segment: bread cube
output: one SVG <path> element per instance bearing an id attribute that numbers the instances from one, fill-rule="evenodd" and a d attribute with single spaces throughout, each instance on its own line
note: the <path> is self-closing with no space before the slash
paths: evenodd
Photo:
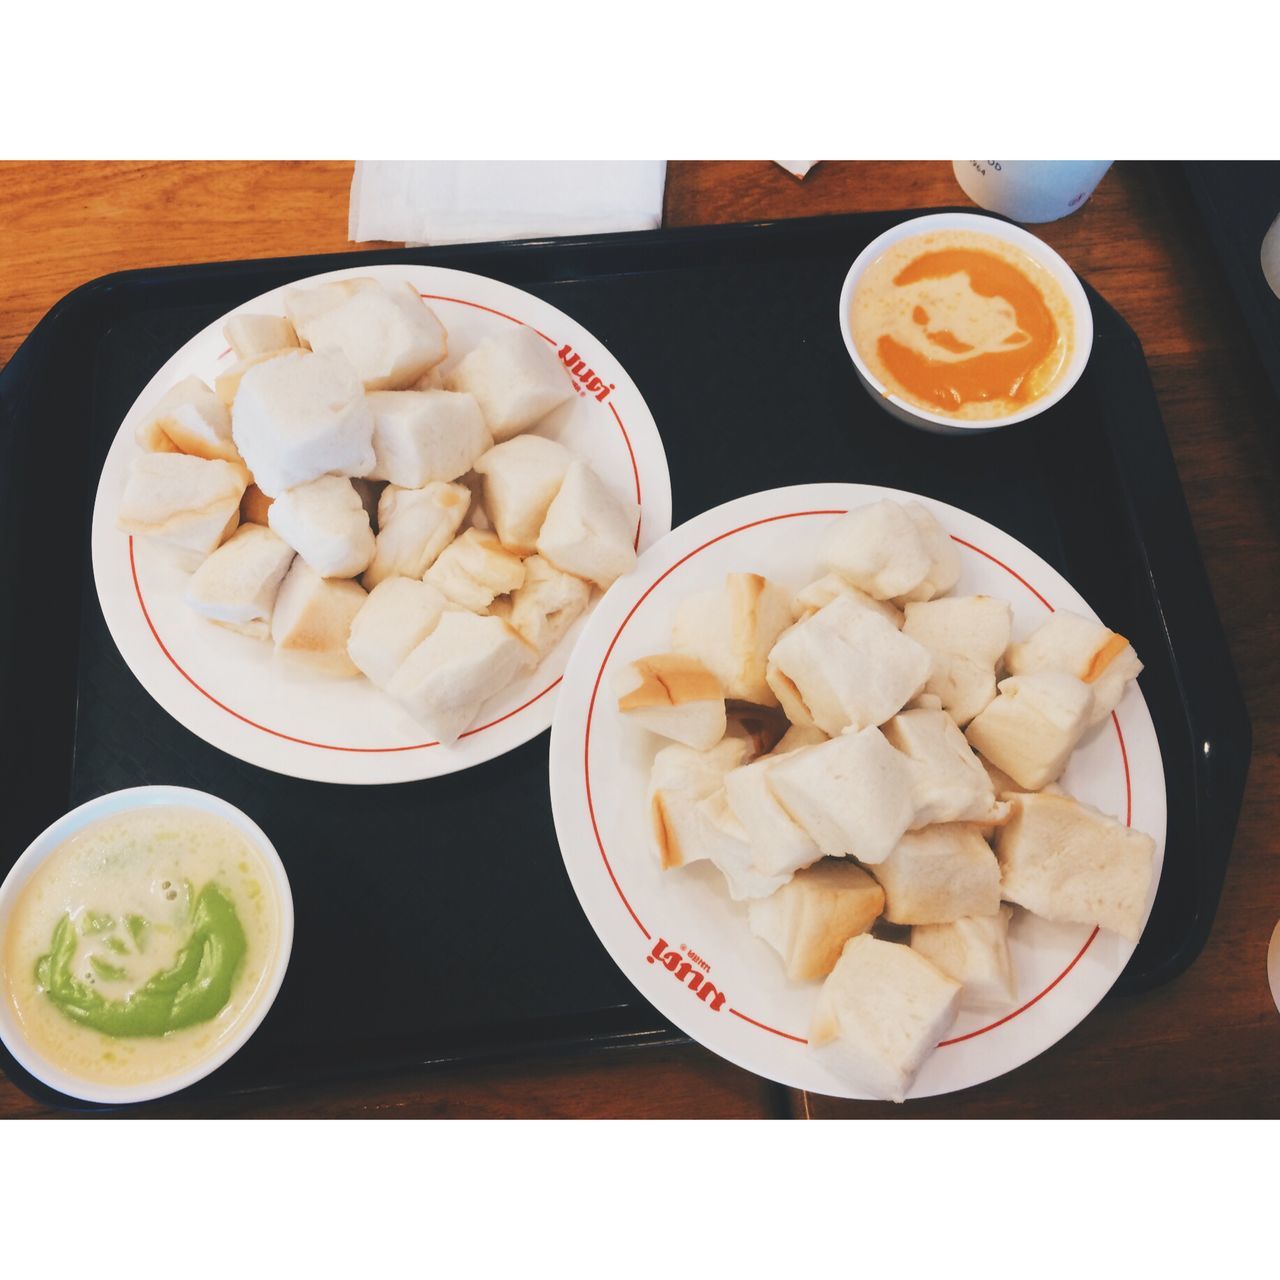
<path id="1" fill-rule="evenodd" d="M 835 573 L 828 573 L 801 589 L 794 597 L 792 603 L 793 618 L 798 622 L 811 615 L 838 598 L 847 598 L 853 603 L 877 612 L 897 629 L 902 630 L 904 618 L 903 612 L 887 601 L 878 600 L 850 583 Z"/>
<path id="2" fill-rule="evenodd" d="M 340 356 L 295 351 L 255 365 L 244 373 L 232 410 L 232 433 L 236 444 L 258 487 L 271 498 L 325 474 L 364 476 L 374 464 L 373 421 L 359 381 L 352 367 Z"/>
<path id="3" fill-rule="evenodd" d="M 447 336 L 443 325 L 413 287 L 406 283 L 396 286 L 360 289 L 307 319 L 298 331 L 315 353 L 341 355 L 353 366 L 366 391 L 406 389 L 447 356 Z"/>
<path id="4" fill-rule="evenodd" d="M 672 630 L 673 648 L 701 660 L 719 679 L 727 697 L 771 707 L 779 703 L 766 678 L 767 658 L 777 639 L 791 622 L 788 592 L 757 574 L 733 573 L 726 576 L 725 583 L 685 599 L 677 609 Z"/>
<path id="5" fill-rule="evenodd" d="M 1013 1004 L 1017 996 L 1017 982 L 1008 942 L 1008 928 L 1013 909 L 1003 904 L 996 914 L 963 918 L 944 924 L 917 925 L 912 930 L 910 946 L 947 976 L 962 984 L 961 1005 L 974 1008 L 1005 1008 Z"/>
<path id="6" fill-rule="evenodd" d="M 410 385 L 409 389 L 417 391 L 444 390 L 446 389 L 442 366 L 438 364 L 430 369 Z"/>
<path id="7" fill-rule="evenodd" d="M 962 987 L 908 946 L 880 940 L 865 932 L 849 940 L 819 994 L 808 1042 L 835 1073 L 873 1097 L 903 1102 L 921 1065 L 954 1024 Z"/>
<path id="8" fill-rule="evenodd" d="M 790 752 L 774 761 L 765 777 L 782 807 L 809 835 L 823 853 L 832 856 L 852 855 L 865 864 L 881 863 L 892 852 L 914 818 L 913 777 L 909 761 L 888 743 L 877 728 L 868 728 L 856 733 L 846 733 L 821 744 Z"/>
<path id="9" fill-rule="evenodd" d="M 484 617 L 462 610 L 445 609 L 433 630 L 409 653 L 386 686 L 386 690 L 441 743 L 452 743 L 474 723 L 482 706 L 530 665 L 533 656 L 514 631 L 497 617 Z"/>
<path id="10" fill-rule="evenodd" d="M 313 320 L 339 306 L 355 294 L 364 291 L 380 291 L 383 287 L 379 281 L 369 276 L 337 280 L 329 280 L 317 285 L 290 288 L 285 291 L 284 304 L 287 317 L 302 344 L 310 346 L 307 330 Z"/>
<path id="11" fill-rule="evenodd" d="M 890 855 L 870 870 L 886 893 L 884 913 L 886 920 L 901 925 L 947 923 L 966 916 L 994 915 L 1001 902 L 1000 871 L 995 855 L 974 825 L 967 823 L 947 823 L 905 833 Z"/>
<path id="12" fill-rule="evenodd" d="M 698 750 L 708 750 L 723 738 L 727 725 L 723 693 L 714 675 L 699 661 L 684 655 L 669 653 L 637 659 L 622 667 L 614 681 L 619 711 L 631 721 L 643 728 Z"/>
<path id="13" fill-rule="evenodd" d="M 148 538 L 190 552 L 208 555 L 238 527 L 240 502 L 250 478 L 244 467 L 238 464 L 168 452 L 143 454 L 132 461 L 117 519 L 117 527 L 127 533 Z"/>
<path id="14" fill-rule="evenodd" d="M 768 874 L 761 871 L 754 859 L 754 850 L 746 832 L 728 805 L 725 791 L 722 786 L 698 803 L 698 810 L 702 821 L 702 852 L 724 876 L 731 900 L 748 901 L 765 898 L 774 893 L 792 877 L 790 871 L 780 874 Z"/>
<path id="15" fill-rule="evenodd" d="M 426 573 L 425 579 L 462 607 L 478 613 L 485 611 L 497 596 L 505 595 L 518 589 L 524 582 L 524 568 L 521 559 L 502 546 L 495 534 L 473 528 L 465 531 L 443 550 Z"/>
<path id="16" fill-rule="evenodd" d="M 681 745 L 672 745 L 659 750 L 652 764 L 648 793 L 648 805 L 654 845 L 661 867 L 665 870 L 686 865 L 708 857 L 710 847 L 725 834 L 708 830 L 716 816 L 699 807 L 702 801 L 722 789 L 725 775 L 749 758 L 749 744 L 742 738 L 726 738 L 708 751 L 700 751 Z"/>
<path id="17" fill-rule="evenodd" d="M 241 313 L 231 317 L 224 327 L 223 333 L 237 359 L 242 360 L 299 346 L 297 334 L 289 320 L 281 316 Z"/>
<path id="18" fill-rule="evenodd" d="M 385 689 L 400 666 L 414 649 L 433 631 L 450 602 L 434 587 L 415 579 L 393 576 L 381 582 L 369 594 L 352 622 L 347 647 L 348 655 L 357 668 L 377 686 Z"/>
<path id="19" fill-rule="evenodd" d="M 232 408 L 244 376 L 250 369 L 279 357 L 298 351 L 296 347 L 265 352 L 242 359 L 216 374 L 214 380 L 214 390 L 219 400 L 228 410 Z"/>
<path id="20" fill-rule="evenodd" d="M 1022 786 L 1036 791 L 1058 778 L 1087 727 L 1093 700 L 1089 688 L 1076 678 L 1057 672 L 1044 671 L 1005 679 L 998 686 L 999 694 L 970 724 L 965 735 L 971 746 Z"/>
<path id="21" fill-rule="evenodd" d="M 286 491 L 273 501 L 268 512 L 269 526 L 303 558 L 321 577 L 348 578 L 357 576 L 367 568 L 374 554 L 375 540 L 366 511 L 350 480 L 337 476 L 322 476 L 314 480 Z"/>
<path id="22" fill-rule="evenodd" d="M 211 621 L 259 639 L 268 639 L 277 594 L 294 557 L 293 549 L 269 529 L 256 524 L 243 524 L 219 547 L 213 551 L 188 581 L 185 597 L 188 604 Z"/>
<path id="23" fill-rule="evenodd" d="M 373 560 L 363 579 L 366 588 L 371 589 L 390 576 L 402 576 L 421 579 L 445 548 L 452 542 L 470 503 L 470 491 L 460 484 L 433 482 L 420 489 L 405 489 L 389 484 L 378 498 L 378 529 Z"/>
<path id="24" fill-rule="evenodd" d="M 323 578 L 296 556 L 279 589 L 271 622 L 271 633 L 277 652 L 303 661 L 316 672 L 336 677 L 356 676 L 359 671 L 348 656 L 347 648 L 352 622 L 367 598 L 364 590 L 352 580 Z"/>
<path id="25" fill-rule="evenodd" d="M 615 496 L 585 463 L 575 460 L 569 466 L 543 521 L 536 543 L 537 552 L 557 568 L 594 583 L 604 590 L 634 566 L 639 510 L 632 501 Z"/>
<path id="26" fill-rule="evenodd" d="M 847 860 L 824 860 L 796 872 L 792 880 L 769 897 L 749 903 L 748 917 L 751 930 L 780 954 L 790 980 L 800 982 L 822 980 L 833 970 L 848 939 L 868 931 L 884 909 L 884 893 L 878 883 L 862 868 Z"/>
<path id="27" fill-rule="evenodd" d="M 829 735 L 883 724 L 921 691 L 933 666 L 928 650 L 897 630 L 881 616 L 848 598 L 840 597 L 784 631 L 768 654 L 766 679 L 793 723 L 813 724 Z"/>
<path id="28" fill-rule="evenodd" d="M 504 545 L 522 555 L 532 554 L 537 546 L 539 535 L 548 512 L 574 459 L 570 451 L 557 442 L 527 433 L 490 448 L 475 464 L 475 470 L 483 479 L 484 509 Z"/>
<path id="29" fill-rule="evenodd" d="M 885 724 L 882 730 L 887 740 L 911 760 L 914 782 L 913 797 L 915 809 L 912 829 L 939 823 L 962 822 L 996 825 L 1008 819 L 1008 806 L 996 801 L 990 777 L 952 719 L 942 710 L 919 708 L 903 712 Z"/>
<path id="30" fill-rule="evenodd" d="M 754 865 L 765 875 L 789 875 L 818 861 L 822 856 L 822 850 L 779 802 L 767 778 L 781 757 L 770 755 L 731 770 L 724 778 L 726 800 L 747 835 Z"/>
<path id="31" fill-rule="evenodd" d="M 918 503 L 902 504 L 886 499 L 851 510 L 834 522 L 822 540 L 820 558 L 823 567 L 836 573 L 876 599 L 901 601 L 929 599 L 950 589 L 959 578 L 960 564 L 958 550 L 928 510 Z"/>
<path id="32" fill-rule="evenodd" d="M 432 481 L 453 481 L 466 474 L 493 443 L 475 399 L 468 395 L 441 390 L 425 391 L 373 391 L 366 396 L 374 422 L 373 441 L 375 464 L 368 478 L 385 480 L 404 488 L 420 488 Z"/>
<path id="33" fill-rule="evenodd" d="M 1065 795 L 1019 794 L 1010 796 L 1014 814 L 995 837 L 1003 897 L 1049 920 L 1101 926 L 1136 943 L 1142 930 L 1154 872 L 1155 840 Z"/>
<path id="34" fill-rule="evenodd" d="M 554 409 L 575 396 L 573 384 L 554 347 L 530 327 L 521 325 L 484 341 L 461 360 L 446 380 L 451 389 L 470 393 L 477 399 L 495 441 L 505 441 L 534 425 Z"/>
<path id="35" fill-rule="evenodd" d="M 155 451 L 177 451 L 200 458 L 238 463 L 240 456 L 232 439 L 230 413 L 214 391 L 193 375 L 184 379 L 164 395 L 137 430 L 136 438 L 143 447 Z"/>
<path id="36" fill-rule="evenodd" d="M 524 560 L 524 581 L 510 596 L 509 623 L 541 658 L 555 647 L 586 608 L 590 598 L 591 588 L 587 582 L 559 570 L 536 554 Z"/>
<path id="37" fill-rule="evenodd" d="M 984 596 L 970 596 L 907 603 L 903 632 L 929 650 L 934 660 L 933 671 L 925 687 L 961 727 L 967 724 L 996 697 L 996 669 L 1009 645 L 1012 616 L 1008 602 Z"/>
<path id="38" fill-rule="evenodd" d="M 1074 677 L 1089 686 L 1093 700 L 1088 720 L 1091 727 L 1107 718 L 1119 703 L 1129 682 L 1139 676 L 1143 666 L 1129 642 L 1096 621 L 1059 609 L 1024 642 L 1009 646 L 1006 660 L 1010 674 L 1020 676 L 1045 671 L 1057 671 Z"/>

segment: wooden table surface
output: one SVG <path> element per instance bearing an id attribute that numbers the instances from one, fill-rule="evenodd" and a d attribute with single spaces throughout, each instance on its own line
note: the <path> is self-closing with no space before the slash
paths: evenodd
<path id="1" fill-rule="evenodd" d="M 1280 914 L 1280 734 L 1280 654 L 1276 584 L 1280 581 L 1280 417 L 1175 167 L 1120 162 L 1081 212 L 1036 230 L 1109 299 L 1142 340 L 1206 564 L 1255 728 L 1252 769 L 1222 901 L 1206 948 L 1188 972 L 1155 993 L 1106 1001 L 1058 1045 L 1006 1077 L 954 1096 L 907 1105 L 855 1104 L 787 1093 L 693 1046 L 355 1081 L 302 1094 L 268 1095 L 191 1107 L 156 1105 L 147 1114 L 287 1116 L 913 1117 L 1280 1116 L 1280 1017 L 1268 991 L 1264 965 L 1270 933 Z M 4 364 L 45 311 L 74 286 L 107 272 L 143 266 L 345 250 L 350 163 L 0 164 L 0 364 Z M 671 226 L 966 203 L 946 162 L 823 162 L 801 184 L 769 162 L 672 162 L 668 171 L 664 220 Z M 0 1076 L 0 1117 L 38 1116 L 46 1112 Z"/>

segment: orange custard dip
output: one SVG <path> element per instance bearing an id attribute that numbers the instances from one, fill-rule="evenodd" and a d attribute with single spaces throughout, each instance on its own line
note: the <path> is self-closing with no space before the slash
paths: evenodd
<path id="1" fill-rule="evenodd" d="M 965 420 L 993 419 L 1018 412 L 1053 388 L 1071 359 L 1075 316 L 1062 288 L 1047 268 L 1005 240 L 976 231 L 945 230 L 910 236 L 888 247 L 866 270 L 854 290 L 849 319 L 854 344 L 866 365 L 891 393 L 907 403 L 930 412 Z"/>

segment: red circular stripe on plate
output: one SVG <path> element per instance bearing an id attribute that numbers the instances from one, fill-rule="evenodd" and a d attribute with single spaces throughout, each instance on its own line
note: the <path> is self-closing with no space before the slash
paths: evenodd
<path id="1" fill-rule="evenodd" d="M 650 594 L 679 567 L 709 547 L 743 531 L 781 520 L 819 515 L 842 515 L 845 510 L 809 510 L 766 517 L 737 527 L 710 539 L 692 550 L 665 570 L 641 595 L 624 618 L 605 652 L 592 689 L 584 737 L 584 774 L 589 815 L 596 842 L 608 875 L 623 904 L 648 941 L 651 936 L 624 893 L 605 850 L 596 819 L 590 779 L 590 743 L 592 722 L 597 698 L 605 668 L 622 633 Z M 1100 931 L 1096 926 L 1075 957 L 1046 987 L 1022 1006 L 994 1022 L 958 1037 L 940 1042 L 938 1048 L 967 1041 L 1007 1023 L 1037 1003 L 1065 978 L 1087 951 Z M 992 554 L 956 535 L 950 535 L 953 540 L 991 561 L 1017 580 L 1051 613 L 1055 609 L 1044 596 L 1016 571 Z M 1126 798 L 1126 825 L 1130 825 L 1132 816 L 1132 788 L 1126 748 L 1117 715 L 1113 710 L 1111 717 L 1118 737 L 1124 770 Z M 745 1021 L 775 1035 L 806 1045 L 807 1039 L 764 1024 L 735 1008 L 729 1011 Z"/>
<path id="2" fill-rule="evenodd" d="M 314 742 L 270 728 L 236 711 L 204 688 L 179 664 L 162 640 L 150 616 L 139 582 L 133 550 L 133 538 L 130 534 L 129 541 L 130 568 L 136 595 L 145 620 L 161 651 L 171 664 L 196 691 L 234 718 L 265 733 L 297 744 L 324 750 L 366 754 L 384 754 L 425 749 L 441 745 L 436 741 L 402 746 L 364 748 Z M 562 675 L 534 697 L 495 720 L 469 730 L 459 736 L 459 740 L 472 736 L 506 721 L 540 700 L 562 681 Z M 615 405 L 611 402 L 609 406 L 626 445 L 633 473 L 637 506 L 641 505 L 641 486 L 637 463 L 628 433 Z M 425 299 L 450 302 L 475 308 L 522 325 L 528 324 L 506 313 L 468 300 L 433 294 L 419 294 Z M 555 347 L 554 340 L 532 325 L 526 325 Z M 638 518 L 633 546 L 638 549 L 641 524 Z M 232 351 L 229 347 L 218 358 L 222 359 Z"/>

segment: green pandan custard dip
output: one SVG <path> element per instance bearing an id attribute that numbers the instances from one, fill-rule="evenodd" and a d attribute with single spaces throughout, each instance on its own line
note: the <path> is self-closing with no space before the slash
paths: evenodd
<path id="1" fill-rule="evenodd" d="M 5 931 L 3 955 L 7 996 L 31 1044 L 52 1063 L 71 1074 L 101 1083 L 136 1084 L 182 1072 L 213 1052 L 252 1009 L 274 965 L 279 941 L 280 912 L 270 871 L 253 845 L 229 822 L 200 810 L 166 806 L 138 809 L 99 820 L 81 830 L 46 859 L 16 902 Z"/>

